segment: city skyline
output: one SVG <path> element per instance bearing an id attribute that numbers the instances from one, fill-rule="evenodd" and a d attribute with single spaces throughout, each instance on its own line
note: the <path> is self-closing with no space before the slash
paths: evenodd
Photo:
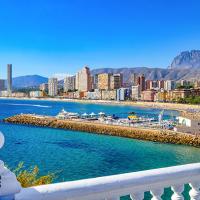
<path id="1" fill-rule="evenodd" d="M 56 2 L 52 1 L 39 1 L 29 2 L 21 0 L 17 2 L 12 1 L 0 2 L 0 23 L 2 31 L 0 34 L 0 78 L 6 78 L 6 71 L 3 66 L 11 62 L 15 68 L 13 77 L 30 74 L 38 74 L 47 76 L 51 76 L 55 73 L 66 73 L 73 74 L 84 65 L 89 65 L 90 68 L 111 67 L 115 68 L 124 67 L 160 67 L 164 68 L 170 65 L 174 56 L 185 50 L 199 49 L 200 43 L 199 35 L 200 31 L 198 24 L 200 3 L 196 0 L 189 1 L 191 2 L 177 0 L 175 1 L 159 1 L 155 0 L 150 3 L 146 0 L 138 1 L 132 1 L 128 0 L 124 1 L 88 1 L 77 0 L 72 2 L 61 0 Z"/>

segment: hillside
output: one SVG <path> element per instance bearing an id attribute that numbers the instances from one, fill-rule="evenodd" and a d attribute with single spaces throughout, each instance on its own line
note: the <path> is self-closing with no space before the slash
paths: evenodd
<path id="1" fill-rule="evenodd" d="M 147 80 L 148 79 L 155 80 L 159 79 L 163 79 L 165 80 L 169 79 L 174 80 L 179 80 L 184 79 L 189 80 L 200 79 L 200 50 L 194 50 L 190 51 L 186 51 L 182 52 L 177 56 L 173 59 L 172 63 L 170 68 L 149 68 L 145 67 L 127 68 L 117 68 L 119 69 L 113 68 L 106 68 L 96 69 L 92 71 L 92 74 L 105 73 L 122 73 L 124 76 L 124 81 L 126 82 L 130 79 L 130 75 L 133 73 L 140 74 L 144 74 Z"/>
<path id="2" fill-rule="evenodd" d="M 100 69 L 96 69 L 92 71 L 92 74 L 105 73 L 122 73 L 124 78 L 124 82 L 128 82 L 131 76 L 131 74 L 135 73 L 138 74 L 144 74 L 146 78 L 146 79 L 155 80 L 163 79 L 164 80 L 170 79 L 175 80 L 185 79 L 189 79 L 197 77 L 198 73 L 200 76 L 200 71 L 195 73 L 192 73 L 192 71 L 188 69 L 176 69 L 150 68 L 122 68 L 118 69 L 108 68 L 104 68 Z"/>
<path id="3" fill-rule="evenodd" d="M 196 69 L 200 68 L 200 50 L 194 50 L 190 51 L 186 51 L 182 52 L 177 56 L 176 56 L 172 62 L 171 67 L 173 69 L 178 69 L 176 68 L 183 69 Z"/>
<path id="4" fill-rule="evenodd" d="M 37 75 L 28 75 L 26 76 L 21 76 L 13 78 L 13 87 L 16 88 L 21 88 L 32 87 L 36 87 L 43 83 L 47 83 L 48 82 L 48 78 Z"/>
<path id="5" fill-rule="evenodd" d="M 147 79 L 156 80 L 161 79 L 165 80 L 169 79 L 174 80 L 179 80 L 183 79 L 188 80 L 200 79 L 200 50 L 194 50 L 190 51 L 186 51 L 182 52 L 177 56 L 173 59 L 172 63 L 170 68 L 152 68 L 144 67 L 122 68 L 100 68 L 92 70 L 91 72 L 93 75 L 103 73 L 122 73 L 124 76 L 124 82 L 128 82 L 130 79 L 130 75 L 134 73 L 139 74 L 144 74 L 146 78 Z M 13 84 L 14 88 L 33 87 L 38 87 L 40 84 L 48 82 L 48 78 L 37 75 L 29 75 L 25 76 L 22 76 L 14 78 L 13 79 Z M 59 83 L 63 83 L 63 79 Z"/>

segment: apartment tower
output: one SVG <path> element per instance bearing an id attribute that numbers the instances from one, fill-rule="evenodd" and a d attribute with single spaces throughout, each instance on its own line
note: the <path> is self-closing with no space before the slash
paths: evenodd
<path id="1" fill-rule="evenodd" d="M 76 74 L 76 89 L 81 92 L 86 92 L 91 90 L 91 84 L 90 69 L 88 67 L 84 67 L 83 69 Z"/>
<path id="2" fill-rule="evenodd" d="M 110 88 L 111 78 L 112 74 L 106 73 L 101 73 L 103 74 L 99 74 L 98 77 L 98 89 L 103 90 L 110 90 Z"/>
<path id="3" fill-rule="evenodd" d="M 118 89 L 122 87 L 123 83 L 123 75 L 121 74 L 113 74 L 111 77 L 110 85 L 110 89 Z"/>
<path id="4" fill-rule="evenodd" d="M 75 78 L 76 80 L 75 76 L 68 76 L 64 78 L 64 92 L 73 91 L 75 90 Z"/>
<path id="5" fill-rule="evenodd" d="M 48 81 L 48 92 L 49 96 L 57 96 L 58 94 L 58 79 L 56 78 L 49 78 Z"/>
<path id="6" fill-rule="evenodd" d="M 0 79 L 0 91 L 4 91 L 5 89 L 5 80 L 4 79 Z"/>
<path id="7" fill-rule="evenodd" d="M 9 96 L 12 92 L 12 64 L 7 64 L 7 89 Z"/>
<path id="8" fill-rule="evenodd" d="M 139 85 L 142 92 L 143 91 L 146 89 L 145 77 L 144 74 L 140 76 L 138 76 L 137 81 L 137 85 Z"/>

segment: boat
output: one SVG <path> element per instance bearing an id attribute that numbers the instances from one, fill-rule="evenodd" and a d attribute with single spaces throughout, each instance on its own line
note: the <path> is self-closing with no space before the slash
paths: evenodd
<path id="1" fill-rule="evenodd" d="M 67 116 L 68 116 L 69 119 L 75 119 L 79 118 L 79 114 L 78 113 L 68 112 Z"/>
<path id="2" fill-rule="evenodd" d="M 129 115 L 128 118 L 130 120 L 138 120 L 139 119 L 138 116 L 134 115 Z"/>
<path id="3" fill-rule="evenodd" d="M 58 114 L 56 117 L 58 119 L 65 119 L 66 117 L 67 112 L 64 110 L 64 107 Z"/>
<path id="4" fill-rule="evenodd" d="M 77 113 L 72 112 L 68 112 L 63 109 L 62 108 L 61 113 L 60 111 L 56 117 L 58 119 L 75 119 L 79 118 L 79 114 Z"/>

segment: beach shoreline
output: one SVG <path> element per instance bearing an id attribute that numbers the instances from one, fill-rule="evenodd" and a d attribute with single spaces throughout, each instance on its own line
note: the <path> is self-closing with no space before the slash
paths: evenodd
<path id="1" fill-rule="evenodd" d="M 105 100 L 95 100 L 77 99 L 73 99 L 55 98 L 30 98 L 26 97 L 22 98 L 8 97 L 0 97 L 0 101 L 2 99 L 22 100 L 26 100 L 45 101 L 64 102 L 71 102 L 80 103 L 91 104 L 110 105 L 131 106 L 145 108 L 151 108 L 169 110 L 182 111 L 186 111 L 189 109 L 191 109 L 200 110 L 200 105 L 178 104 L 176 103 L 152 102 L 143 102 L 123 101 Z"/>

